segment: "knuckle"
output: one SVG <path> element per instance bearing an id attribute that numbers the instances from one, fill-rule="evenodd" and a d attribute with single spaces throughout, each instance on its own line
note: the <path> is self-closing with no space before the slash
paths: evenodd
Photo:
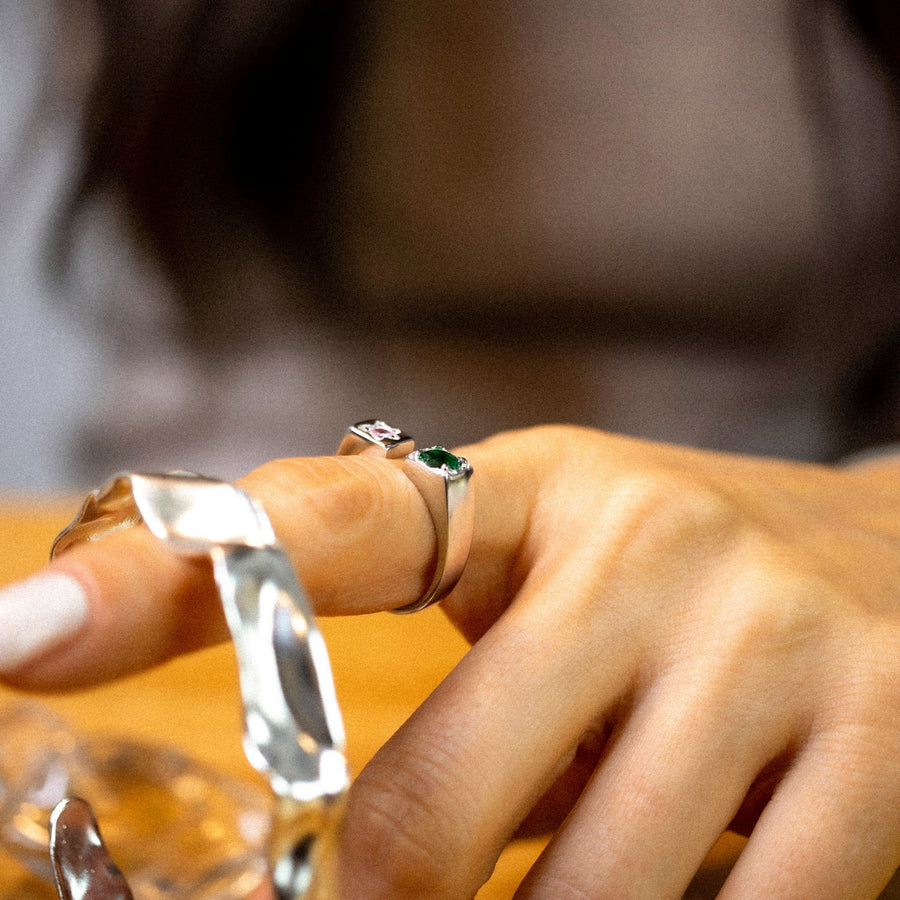
<path id="1" fill-rule="evenodd" d="M 606 494 L 597 504 L 598 513 L 572 543 L 558 550 L 563 562 L 578 572 L 577 579 L 586 586 L 579 607 L 582 616 L 592 623 L 599 604 L 604 610 L 617 603 L 625 605 L 636 643 L 648 645 L 657 639 L 668 643 L 672 638 L 672 629 L 663 631 L 659 623 L 672 621 L 672 604 L 681 608 L 678 617 L 679 629 L 687 628 L 702 579 L 708 572 L 717 570 L 723 554 L 729 553 L 748 527 L 733 499 L 708 478 L 673 466 L 656 465 L 633 469 L 619 475 L 605 487 Z M 632 602 L 637 592 L 645 599 L 638 607 Z M 665 606 L 665 617 L 656 615 Z"/>
<path id="2" fill-rule="evenodd" d="M 375 879 L 389 891 L 389 895 L 426 896 L 432 892 L 439 896 L 437 880 L 440 876 L 439 865 L 432 850 L 425 842 L 420 832 L 410 825 L 410 818 L 400 812 L 407 807 L 397 801 L 396 792 L 374 791 L 369 787 L 357 786 L 355 797 L 348 809 L 348 816 L 344 827 L 345 847 L 350 849 L 369 879 Z"/>
<path id="3" fill-rule="evenodd" d="M 634 540 L 645 536 L 658 546 L 683 545 L 689 541 L 696 552 L 712 541 L 717 545 L 735 528 L 740 519 L 731 499 L 714 485 L 693 474 L 669 469 L 657 469 L 650 472 L 632 474 L 619 485 L 617 503 L 624 511 L 623 517 Z"/>
<path id="4" fill-rule="evenodd" d="M 399 494 L 394 481 L 403 475 L 384 461 L 355 457 L 288 459 L 265 464 L 240 482 L 262 504 L 280 541 L 286 549 L 318 611 L 349 610 L 372 611 L 375 597 L 379 603 L 399 593 L 396 605 L 419 584 L 412 573 L 403 581 L 387 568 L 385 554 L 378 551 L 386 544 L 397 548 L 397 558 L 403 559 L 407 549 L 401 529 L 407 518 L 395 511 Z M 352 590 L 363 582 L 371 587 L 366 591 Z"/>
<path id="5" fill-rule="evenodd" d="M 310 458 L 301 460 L 281 460 L 266 464 L 254 474 L 259 480 L 269 500 L 279 505 L 295 506 L 302 501 L 304 518 L 331 534 L 340 534 L 372 517 L 379 518 L 389 501 L 391 475 L 393 471 L 390 467 L 373 465 L 373 460 L 332 458 Z"/>
<path id="6" fill-rule="evenodd" d="M 826 579 L 808 570 L 788 552 L 770 545 L 768 541 L 757 539 L 749 542 L 743 553 L 750 557 L 735 569 L 731 584 L 725 595 L 725 604 L 732 627 L 726 631 L 738 648 L 761 658 L 775 654 L 783 654 L 822 636 L 837 599 L 835 589 Z"/>
<path id="7" fill-rule="evenodd" d="M 390 766 L 371 765 L 361 773 L 352 790 L 344 830 L 344 845 L 365 868 L 367 878 L 374 878 L 393 896 L 420 896 L 434 898 L 457 895 L 460 891 L 459 878 L 472 879 L 471 864 L 479 856 L 469 840 L 473 826 L 458 814 L 463 805 L 453 792 L 440 753 L 418 753 Z"/>
<path id="8" fill-rule="evenodd" d="M 599 512 L 582 541 L 575 543 L 574 550 L 587 547 L 585 571 L 594 584 L 605 585 L 610 594 L 618 583 L 644 586 L 647 596 L 666 596 L 670 583 L 685 583 L 696 578 L 696 573 L 705 570 L 734 540 L 734 536 L 742 526 L 740 517 L 730 500 L 713 486 L 690 474 L 660 468 L 649 471 L 632 472 L 616 481 L 599 507 Z M 603 551 L 595 551 L 599 540 Z M 654 565 L 648 567 L 647 560 L 654 560 Z"/>
<path id="9" fill-rule="evenodd" d="M 366 611 L 400 605 L 415 598 L 421 592 L 422 570 L 433 555 L 433 527 L 421 496 L 401 468 L 384 459 L 356 456 L 277 460 L 263 465 L 240 483 L 262 503 L 282 544 L 287 550 L 319 612 L 342 611 Z"/>
<path id="10" fill-rule="evenodd" d="M 269 462 L 255 470 L 242 480 L 242 486 L 261 501 L 270 515 L 288 522 L 302 509 L 303 520 L 314 521 L 320 527 L 328 529 L 328 533 L 339 533 L 369 518 L 382 516 L 396 488 L 396 470 L 390 466 L 378 465 L 378 461 L 353 457 L 313 457 L 304 459 L 282 459 Z"/>
<path id="11" fill-rule="evenodd" d="M 396 480 L 398 473 L 392 466 L 377 465 L 379 461 L 355 457 L 347 458 L 316 458 L 275 460 L 260 467 L 243 480 L 242 485 L 261 502 L 280 537 L 290 544 L 306 545 L 308 536 L 326 535 L 334 547 L 352 546 L 382 523 L 391 521 L 391 507 L 397 495 Z"/>

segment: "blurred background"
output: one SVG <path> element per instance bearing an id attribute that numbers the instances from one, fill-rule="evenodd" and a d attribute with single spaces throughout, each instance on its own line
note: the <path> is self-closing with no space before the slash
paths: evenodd
<path id="1" fill-rule="evenodd" d="M 900 436 L 900 304 L 897 300 L 900 149 L 895 14 L 879 3 L 562 2 L 503 5 L 293 0 L 121 4 L 112 0 L 0 0 L 0 491 L 80 488 L 124 469 L 187 468 L 230 479 L 272 457 L 332 451 L 348 423 L 380 415 L 430 443 L 458 444 L 507 428 L 560 420 L 725 450 L 826 459 Z"/>
<path id="2" fill-rule="evenodd" d="M 50 280 L 43 255 L 54 211 L 77 159 L 77 109 L 57 107 L 52 116 L 47 114 L 46 62 L 56 55 L 58 27 L 54 5 L 38 1 L 30 7 L 6 2 L 0 4 L 0 201 L 0 299 L 2 303 L 0 405 L 3 428 L 0 444 L 0 488 L 44 488 L 70 483 L 74 433 L 101 393 L 104 362 L 102 350 L 87 331 L 86 322 L 64 304 L 64 292 Z"/>

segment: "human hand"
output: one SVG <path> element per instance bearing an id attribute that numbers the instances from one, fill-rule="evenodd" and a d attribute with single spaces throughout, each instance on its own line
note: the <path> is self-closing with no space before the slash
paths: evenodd
<path id="1" fill-rule="evenodd" d="M 545 428 L 505 435 L 463 450 L 476 469 L 476 530 L 469 565 L 443 608 L 475 647 L 362 773 L 350 794 L 341 868 L 354 897 L 471 897 L 505 844 L 516 832 L 563 824 L 520 890 L 522 897 L 679 897 L 714 840 L 727 826 L 754 833 L 721 896 L 873 899 L 900 862 L 900 490 L 896 464 L 845 470 L 726 456 L 633 441 L 583 429 Z M 321 615 L 399 607 L 421 593 L 433 548 L 430 521 L 421 499 L 396 464 L 363 458 L 281 461 L 261 468 L 241 484 L 262 501 Z M 139 528 L 66 553 L 52 568 L 75 578 L 87 596 L 87 616 L 64 641 L 45 641 L 38 656 L 21 652 L 6 677 L 25 687 L 50 688 L 108 678 L 227 635 L 206 566 L 177 559 Z"/>

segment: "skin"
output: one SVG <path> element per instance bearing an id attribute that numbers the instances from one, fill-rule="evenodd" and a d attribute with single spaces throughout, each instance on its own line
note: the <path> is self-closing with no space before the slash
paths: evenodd
<path id="1" fill-rule="evenodd" d="M 361 774 L 351 792 L 341 858 L 341 878 L 352 898 L 472 898 L 512 836 L 554 827 L 555 836 L 518 891 L 521 898 L 679 898 L 716 838 L 729 826 L 752 835 L 720 896 L 726 900 L 874 900 L 900 863 L 900 464 L 889 460 L 851 470 L 725 455 L 632 440 L 586 429 L 552 426 L 501 435 L 459 451 L 475 465 L 476 523 L 471 557 L 459 585 L 441 606 L 474 648 Z M 423 590 L 434 537 L 423 501 L 395 462 L 366 457 L 273 461 L 241 482 L 262 501 L 321 615 L 349 614 L 403 606 Z M 10 676 L 18 687 L 49 690 L 113 678 L 227 636 L 207 567 L 174 558 L 139 527 L 69 551 L 52 565 L 83 582 L 93 611 L 83 631 Z M 355 590 L 363 577 L 377 590 Z"/>

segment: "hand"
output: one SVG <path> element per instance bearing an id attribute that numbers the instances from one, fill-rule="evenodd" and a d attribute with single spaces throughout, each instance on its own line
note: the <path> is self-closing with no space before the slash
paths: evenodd
<path id="1" fill-rule="evenodd" d="M 503 847 L 516 832 L 558 827 L 555 836 L 520 890 L 521 897 L 679 898 L 711 845 L 728 825 L 753 835 L 720 896 L 873 900 L 900 862 L 900 481 L 897 463 L 846 470 L 720 455 L 629 440 L 579 428 L 546 428 L 504 435 L 461 451 L 475 466 L 477 514 L 472 556 L 457 588 L 442 607 L 475 646 L 454 671 L 366 768 L 351 791 L 342 857 L 343 880 L 353 898 L 471 898 Z M 422 591 L 434 543 L 424 502 L 393 462 L 357 457 L 276 462 L 257 470 L 242 484 L 263 503 L 321 615 L 400 607 Z M 226 635 L 207 567 L 174 558 L 139 528 L 66 553 L 53 567 L 83 586 L 88 609 L 84 622 L 7 669 L 7 678 L 22 686 L 46 689 L 112 677 Z"/>

